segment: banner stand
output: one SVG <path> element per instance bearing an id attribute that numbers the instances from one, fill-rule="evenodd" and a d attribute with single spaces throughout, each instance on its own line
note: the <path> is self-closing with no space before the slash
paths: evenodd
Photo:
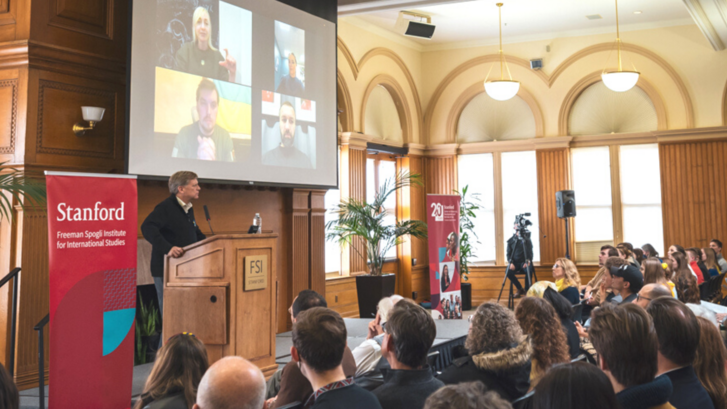
<path id="1" fill-rule="evenodd" d="M 427 198 L 427 209 L 429 262 L 430 280 L 431 310 L 434 319 L 462 319 L 461 281 L 459 263 L 459 233 L 460 195 L 433 195 L 429 194 Z"/>

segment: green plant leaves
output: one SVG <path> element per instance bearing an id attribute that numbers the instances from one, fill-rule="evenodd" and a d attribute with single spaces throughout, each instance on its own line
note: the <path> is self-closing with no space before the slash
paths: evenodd
<path id="1" fill-rule="evenodd" d="M 4 218 L 12 221 L 13 215 L 14 202 L 18 204 L 24 209 L 28 206 L 43 205 L 46 203 L 46 190 L 44 184 L 36 179 L 29 176 L 23 171 L 7 164 L 9 162 L 2 162 L 0 165 L 0 221 Z"/>

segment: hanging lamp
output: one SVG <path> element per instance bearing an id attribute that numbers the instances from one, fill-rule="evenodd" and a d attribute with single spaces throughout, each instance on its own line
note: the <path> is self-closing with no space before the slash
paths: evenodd
<path id="1" fill-rule="evenodd" d="M 487 94 L 492 98 L 499 101 L 505 101 L 511 99 L 518 93 L 520 86 L 520 82 L 513 80 L 503 54 L 502 43 L 502 29 L 501 8 L 504 3 L 497 3 L 499 15 L 499 51 L 501 75 L 501 79 L 489 81 L 486 79 L 484 83 L 484 87 Z M 504 71 L 506 68 L 508 72 L 509 80 L 504 79 Z"/>
<path id="2" fill-rule="evenodd" d="M 619 26 L 618 11 L 618 0 L 615 0 L 616 6 L 616 20 L 617 36 L 616 40 L 617 46 L 618 66 L 618 70 L 614 71 L 607 71 L 605 68 L 601 75 L 602 79 L 605 86 L 611 90 L 617 92 L 624 92 L 629 90 L 635 86 L 639 78 L 640 73 L 636 71 L 624 71 L 622 68 L 621 43 Z"/>

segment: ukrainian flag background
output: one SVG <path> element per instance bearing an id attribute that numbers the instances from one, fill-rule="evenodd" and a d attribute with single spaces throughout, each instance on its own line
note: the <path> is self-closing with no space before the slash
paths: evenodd
<path id="1" fill-rule="evenodd" d="M 155 98 L 154 131 L 158 133 L 177 134 L 181 128 L 193 123 L 197 119 L 196 104 L 196 90 L 203 77 L 158 67 L 157 66 L 155 82 Z M 233 138 L 250 140 L 252 119 L 251 94 L 251 88 L 237 84 L 216 80 L 212 80 L 217 87 L 220 99 L 218 109 L 217 124 L 228 131 Z"/>

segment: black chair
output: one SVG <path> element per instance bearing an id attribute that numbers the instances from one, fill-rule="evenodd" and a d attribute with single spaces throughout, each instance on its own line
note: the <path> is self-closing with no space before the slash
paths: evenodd
<path id="1" fill-rule="evenodd" d="M 436 377 L 436 364 L 438 360 L 440 357 L 440 352 L 438 351 L 433 351 L 428 354 L 427 359 L 427 363 L 434 374 Z"/>
<path id="2" fill-rule="evenodd" d="M 585 306 L 581 303 L 577 304 L 572 306 L 572 320 L 577 322 L 582 323 L 583 307 Z"/>
<path id="3" fill-rule="evenodd" d="M 535 391 L 534 389 L 523 396 L 519 398 L 512 402 L 513 409 L 529 409 L 533 407 L 533 398 Z"/>

